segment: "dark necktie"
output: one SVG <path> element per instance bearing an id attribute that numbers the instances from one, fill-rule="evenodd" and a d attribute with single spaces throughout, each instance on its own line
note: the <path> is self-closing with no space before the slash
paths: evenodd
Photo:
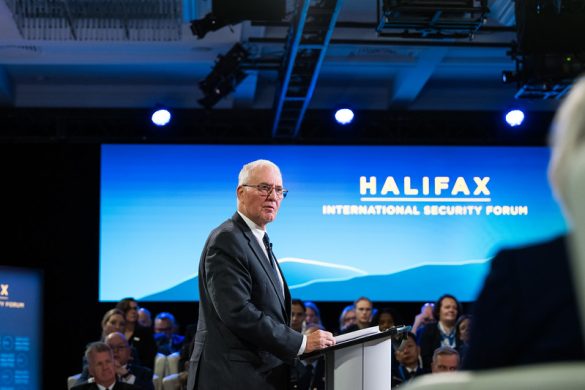
<path id="1" fill-rule="evenodd" d="M 263 238 L 263 242 L 266 249 L 270 264 L 274 271 L 276 267 L 274 263 L 274 256 L 272 250 L 272 242 L 271 244 L 267 233 L 266 232 Z"/>
<path id="2" fill-rule="evenodd" d="M 280 276 L 275 263 L 275 257 L 272 251 L 272 244 L 270 241 L 267 233 L 264 234 L 263 240 L 268 256 L 270 264 L 275 276 L 279 283 L 279 286 L 282 290 L 283 288 L 280 280 Z"/>

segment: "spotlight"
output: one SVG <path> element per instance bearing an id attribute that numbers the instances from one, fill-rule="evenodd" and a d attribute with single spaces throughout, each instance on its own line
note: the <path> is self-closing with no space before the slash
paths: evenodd
<path id="1" fill-rule="evenodd" d="M 190 21 L 190 28 L 193 34 L 199 38 L 197 39 L 202 39 L 207 33 L 212 31 L 216 31 L 220 29 L 228 24 L 214 16 L 212 13 L 208 13 L 204 18 L 196 20 Z"/>
<path id="2" fill-rule="evenodd" d="M 151 121 L 157 126 L 162 127 L 167 125 L 170 121 L 172 117 L 172 116 L 169 110 L 163 108 L 159 108 L 154 111 L 151 117 Z"/>
<path id="3" fill-rule="evenodd" d="M 519 126 L 523 123 L 525 116 L 525 115 L 521 110 L 515 109 L 510 111 L 506 114 L 505 119 L 507 123 L 510 127 L 515 127 Z"/>
<path id="4" fill-rule="evenodd" d="M 205 96 L 197 101 L 206 108 L 210 108 L 224 97 L 233 91 L 248 75 L 241 69 L 241 65 L 248 57 L 249 53 L 240 43 L 236 43 L 224 56 L 218 56 L 216 63 L 210 74 L 203 80 L 199 82 L 199 87 Z"/>
<path id="5" fill-rule="evenodd" d="M 351 109 L 345 108 L 341 108 L 343 109 L 338 109 L 335 114 L 335 118 L 338 123 L 342 125 L 346 125 L 350 123 L 351 123 L 354 118 L 354 113 Z"/>

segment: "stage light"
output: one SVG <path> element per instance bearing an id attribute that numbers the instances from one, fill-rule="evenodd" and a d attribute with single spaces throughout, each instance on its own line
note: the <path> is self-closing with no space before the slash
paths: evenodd
<path id="1" fill-rule="evenodd" d="M 207 33 L 212 31 L 216 31 L 227 25 L 227 23 L 217 18 L 212 13 L 208 13 L 204 18 L 196 20 L 192 20 L 190 23 L 190 28 L 193 34 L 199 39 L 203 39 Z"/>
<path id="2" fill-rule="evenodd" d="M 238 42 L 224 55 L 219 55 L 216 61 L 215 65 L 210 74 L 203 80 L 199 81 L 199 87 L 204 96 L 197 101 L 205 108 L 211 108 L 224 97 L 235 90 L 236 87 L 247 77 L 247 73 L 242 70 L 242 63 L 246 61 L 249 55 L 248 50 Z"/>
<path id="3" fill-rule="evenodd" d="M 354 112 L 350 109 L 346 108 L 342 108 L 342 109 L 337 110 L 335 114 L 335 118 L 338 123 L 342 125 L 346 125 L 350 123 L 351 123 L 354 118 Z"/>
<path id="4" fill-rule="evenodd" d="M 154 111 L 151 117 L 151 121 L 157 126 L 162 127 L 167 125 L 170 121 L 172 117 L 172 116 L 169 110 L 163 108 L 159 108 Z"/>
<path id="5" fill-rule="evenodd" d="M 523 123 L 525 116 L 525 115 L 521 110 L 515 109 L 510 111 L 506 114 L 505 119 L 507 123 L 510 127 L 515 127 L 519 126 Z"/>

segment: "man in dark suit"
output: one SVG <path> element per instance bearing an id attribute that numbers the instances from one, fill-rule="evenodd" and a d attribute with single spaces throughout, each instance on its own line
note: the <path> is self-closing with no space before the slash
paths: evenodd
<path id="1" fill-rule="evenodd" d="M 93 381 L 74 386 L 71 390 L 99 390 L 103 388 L 107 390 L 138 390 L 141 388 L 134 385 L 118 381 L 117 380 L 114 359 L 112 350 L 106 343 L 100 342 L 95 342 L 88 345 L 85 353 L 85 357 L 88 363 L 89 374 L 93 377 Z"/>
<path id="2" fill-rule="evenodd" d="M 559 237 L 549 241 L 517 249 L 501 251 L 492 261 L 491 269 L 475 305 L 469 350 L 463 364 L 464 369 L 482 369 L 556 361 L 585 360 L 584 342 L 581 332 L 582 327 L 577 304 L 566 237 Z M 574 207 L 583 207 L 581 198 L 578 205 L 572 205 L 568 198 L 569 172 L 574 158 L 585 142 L 585 79 L 581 79 L 573 88 L 555 116 L 552 128 L 552 152 L 549 168 L 549 179 L 557 197 L 566 208 L 569 222 L 574 212 Z"/>
<path id="3" fill-rule="evenodd" d="M 198 275 L 200 299 L 198 325 L 193 353 L 190 359 L 188 389 L 286 389 L 288 382 L 288 369 L 297 355 L 335 344 L 332 334 L 321 330 L 305 336 L 289 328 L 291 301 L 290 293 L 266 235 L 266 225 L 274 220 L 287 191 L 283 187 L 280 169 L 270 161 L 258 160 L 245 165 L 240 172 L 237 190 L 237 213 L 211 232 L 201 255 Z"/>

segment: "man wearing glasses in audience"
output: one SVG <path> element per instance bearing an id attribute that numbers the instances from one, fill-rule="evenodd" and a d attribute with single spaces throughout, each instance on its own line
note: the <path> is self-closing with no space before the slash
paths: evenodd
<path id="1" fill-rule="evenodd" d="M 287 388 L 290 366 L 299 354 L 330 346 L 336 343 L 331 333 L 319 330 L 305 336 L 289 327 L 290 320 L 291 298 L 284 276 L 279 267 L 266 231 L 267 224 L 275 220 L 279 208 L 288 191 L 284 188 L 280 170 L 272 161 L 258 160 L 245 165 L 240 172 L 237 189 L 237 212 L 229 219 L 211 232 L 201 255 L 198 275 L 200 299 L 198 325 L 194 348 L 189 367 L 188 389 L 280 389 Z"/>

